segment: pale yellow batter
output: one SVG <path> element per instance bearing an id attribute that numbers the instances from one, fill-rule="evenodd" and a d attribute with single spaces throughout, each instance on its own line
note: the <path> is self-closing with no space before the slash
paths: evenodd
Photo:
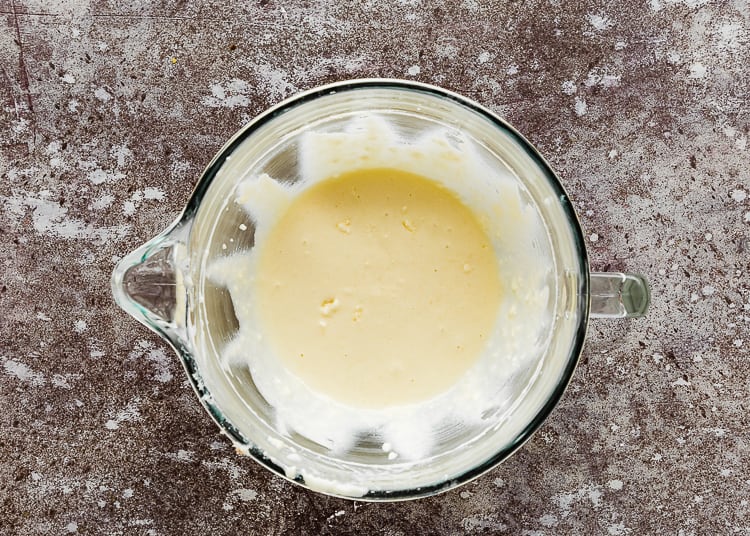
<path id="1" fill-rule="evenodd" d="M 287 367 L 311 388 L 343 403 L 360 407 L 379 408 L 416 402 L 438 395 L 455 383 L 475 362 L 495 328 L 502 290 L 496 257 L 489 238 L 472 211 L 459 200 L 457 196 L 434 181 L 399 169 L 360 169 L 317 182 L 294 198 L 268 234 L 259 253 L 255 292 L 261 329 L 268 344 Z"/>

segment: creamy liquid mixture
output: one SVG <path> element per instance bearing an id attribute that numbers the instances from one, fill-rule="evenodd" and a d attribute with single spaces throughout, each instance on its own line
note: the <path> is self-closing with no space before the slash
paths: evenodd
<path id="1" fill-rule="evenodd" d="M 221 364 L 230 376 L 237 369 L 249 370 L 258 391 L 274 410 L 274 452 L 266 454 L 286 469 L 291 478 L 301 474 L 308 483 L 326 478 L 298 465 L 300 458 L 292 431 L 342 456 L 363 436 L 382 441 L 383 455 L 395 462 L 429 457 L 436 445 L 463 429 L 486 428 L 511 408 L 537 369 L 551 330 L 554 295 L 553 263 L 544 226 L 535 208 L 525 201 L 517 179 L 500 166 L 488 164 L 472 141 L 437 128 L 417 139 L 405 140 L 382 117 L 370 115 L 354 119 L 340 132 L 306 132 L 298 142 L 299 181 L 284 184 L 265 174 L 250 176 L 236 187 L 236 200 L 255 224 L 254 248 L 217 259 L 207 267 L 210 280 L 229 291 L 240 331 L 221 350 Z"/>
<path id="2" fill-rule="evenodd" d="M 255 291 L 260 322 L 271 346 L 287 367 L 311 388 L 346 404 L 375 408 L 417 402 L 444 392 L 475 363 L 495 324 L 501 293 L 497 264 L 490 240 L 469 208 L 451 191 L 423 177 L 395 169 L 361 169 L 323 180 L 296 197 L 267 236 L 267 243 L 260 253 Z"/>

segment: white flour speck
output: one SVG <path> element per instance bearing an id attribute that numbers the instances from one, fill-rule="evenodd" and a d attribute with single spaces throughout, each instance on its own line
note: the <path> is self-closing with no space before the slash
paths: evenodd
<path id="1" fill-rule="evenodd" d="M 596 233 L 594 233 L 590 235 L 590 241 L 593 242 L 597 242 L 599 239 L 599 235 Z"/>
<path id="2" fill-rule="evenodd" d="M 27 131 L 30 123 L 27 119 L 22 118 L 17 121 L 13 121 L 12 131 L 16 134 L 20 134 Z"/>
<path id="3" fill-rule="evenodd" d="M 68 84 L 74 84 L 76 80 L 75 81 L 75 77 L 71 74 L 67 73 L 62 77 L 62 81 Z"/>
<path id="4" fill-rule="evenodd" d="M 90 208 L 97 211 L 105 209 L 109 207 L 113 202 L 115 198 L 113 194 L 105 194 L 91 203 Z"/>
<path id="5" fill-rule="evenodd" d="M 130 498 L 133 496 L 134 492 L 132 489 L 128 488 L 124 490 L 123 491 L 122 497 L 128 499 L 126 498 Z"/>
<path id="6" fill-rule="evenodd" d="M 420 66 L 416 65 L 412 65 L 407 69 L 407 73 L 411 76 L 416 76 L 420 74 L 421 70 Z"/>
<path id="7" fill-rule="evenodd" d="M 689 66 L 689 78 L 696 79 L 700 79 L 705 77 L 707 73 L 706 67 L 700 62 L 696 62 Z"/>
<path id="8" fill-rule="evenodd" d="M 136 210 L 136 207 L 134 202 L 129 200 L 123 203 L 123 209 L 122 207 L 123 214 L 127 216 L 131 216 L 135 214 Z"/>
<path id="9" fill-rule="evenodd" d="M 76 533 L 78 529 L 78 526 L 76 522 L 70 522 L 66 527 L 67 532 L 70 533 Z"/>
<path id="10" fill-rule="evenodd" d="M 21 362 L 11 359 L 1 358 L 3 361 L 3 367 L 6 374 L 13 376 L 23 382 L 26 382 L 35 387 L 42 386 L 47 382 L 43 374 L 32 370 L 29 366 Z"/>
<path id="11" fill-rule="evenodd" d="M 633 531 L 631 529 L 626 527 L 623 523 L 618 523 L 616 524 L 612 524 L 608 526 L 608 534 L 612 536 L 624 536 L 628 534 Z"/>
<path id="12" fill-rule="evenodd" d="M 717 33 L 719 38 L 717 44 L 720 49 L 736 49 L 742 38 L 743 30 L 741 25 L 735 22 L 725 22 L 718 27 Z"/>
<path id="13" fill-rule="evenodd" d="M 603 31 L 611 28 L 614 24 L 609 17 L 601 14 L 597 14 L 589 13 L 587 16 L 589 22 L 593 27 L 597 31 Z"/>
<path id="14" fill-rule="evenodd" d="M 248 106 L 250 102 L 249 94 L 251 93 L 251 89 L 249 85 L 246 81 L 234 78 L 223 83 L 212 84 L 210 87 L 211 95 L 204 97 L 201 102 L 205 106 L 217 108 L 220 107 L 231 108 Z"/>
<path id="15" fill-rule="evenodd" d="M 225 457 L 218 461 L 211 461 L 203 460 L 202 465 L 212 470 L 223 470 L 227 472 L 230 480 L 234 481 L 244 476 L 248 472 L 242 468 L 229 458 Z"/>
<path id="16" fill-rule="evenodd" d="M 506 72 L 509 76 L 513 76 L 519 72 L 519 67 L 517 64 L 513 64 L 511 65 L 510 65 L 506 71 Z"/>
<path id="17" fill-rule="evenodd" d="M 581 116 L 585 115 L 587 112 L 587 105 L 585 100 L 579 97 L 575 97 L 575 103 L 574 107 L 576 115 Z"/>
<path id="18" fill-rule="evenodd" d="M 99 87 L 94 93 L 94 96 L 99 100 L 103 102 L 106 102 L 112 99 L 112 95 L 103 87 Z"/>
<path id="19" fill-rule="evenodd" d="M 601 505 L 601 501 L 602 493 L 600 486 L 590 486 L 587 492 L 588 498 L 591 502 L 594 507 L 597 507 Z"/>
<path id="20" fill-rule="evenodd" d="M 478 59 L 478 63 L 483 64 L 488 62 L 492 59 L 492 55 L 488 52 L 484 51 L 479 54 Z"/>
<path id="21" fill-rule="evenodd" d="M 183 178 L 187 176 L 187 173 L 191 166 L 190 166 L 189 162 L 182 160 L 174 160 L 170 166 L 170 173 L 173 178 Z"/>
<path id="22" fill-rule="evenodd" d="M 338 517 L 345 515 L 346 511 L 344 510 L 338 510 L 326 518 L 326 521 L 329 522 Z"/>
<path id="23" fill-rule="evenodd" d="M 539 523 L 540 523 L 545 527 L 550 528 L 558 524 L 558 519 L 556 515 L 550 514 L 545 514 L 538 519 Z"/>
<path id="24" fill-rule="evenodd" d="M 52 385 L 59 388 L 68 389 L 68 390 L 73 388 L 69 380 L 77 380 L 83 377 L 83 374 L 74 373 L 72 374 L 65 374 L 67 375 L 57 374 L 53 375 L 51 381 Z"/>
<path id="25" fill-rule="evenodd" d="M 591 87 L 598 86 L 608 88 L 619 86 L 621 80 L 621 76 L 607 73 L 599 69 L 594 69 L 588 73 L 587 77 L 584 83 L 587 87 Z"/>
<path id="26" fill-rule="evenodd" d="M 602 495 L 601 486 L 595 485 L 587 485 L 573 492 L 561 493 L 553 496 L 552 500 L 557 505 L 560 510 L 560 518 L 566 518 L 572 513 L 572 504 L 577 501 L 588 499 L 595 508 L 601 506 L 601 499 Z"/>
<path id="27" fill-rule="evenodd" d="M 575 82 L 572 80 L 567 80 L 562 83 L 561 86 L 563 93 L 567 94 L 568 95 L 572 95 L 577 92 L 577 88 Z"/>
<path id="28" fill-rule="evenodd" d="M 92 184 L 97 185 L 102 184 L 106 182 L 116 182 L 120 180 L 125 178 L 125 175 L 122 173 L 114 171 L 107 171 L 100 168 L 91 171 L 87 174 L 87 178 Z"/>
<path id="29" fill-rule="evenodd" d="M 136 347 L 127 355 L 131 359 L 140 359 L 144 358 L 153 365 L 155 371 L 153 379 L 162 383 L 166 383 L 172 380 L 173 376 L 172 361 L 161 347 L 156 347 L 149 341 L 142 339 L 136 342 Z"/>
<path id="30" fill-rule="evenodd" d="M 289 73 L 282 69 L 276 68 L 268 64 L 262 64 L 255 67 L 255 73 L 259 80 L 261 89 L 272 99 L 276 100 L 285 98 L 298 90 L 295 85 L 288 81 Z"/>
<path id="31" fill-rule="evenodd" d="M 613 490 L 621 490 L 623 487 L 623 482 L 620 480 L 610 480 L 608 483 L 608 487 Z"/>
<path id="32" fill-rule="evenodd" d="M 167 456 L 181 462 L 189 462 L 193 461 L 194 457 L 194 452 L 181 449 L 174 455 L 169 455 Z"/>
<path id="33" fill-rule="evenodd" d="M 733 200 L 739 203 L 744 201 L 747 197 L 747 193 L 743 190 L 739 189 L 736 189 L 731 192 L 731 196 Z"/>
<path id="34" fill-rule="evenodd" d="M 649 0 L 649 6 L 653 12 L 659 12 L 666 6 L 684 5 L 684 6 L 692 9 L 703 6 L 709 2 L 709 0 Z"/>
<path id="35" fill-rule="evenodd" d="M 113 146 L 110 150 L 110 155 L 115 158 L 117 163 L 117 167 L 120 168 L 124 167 L 133 156 L 132 151 L 128 148 L 126 144 L 121 145 L 117 145 Z"/>
<path id="36" fill-rule="evenodd" d="M 455 59 L 458 54 L 458 48 L 454 44 L 450 43 L 440 43 L 436 49 L 436 53 L 439 57 L 447 59 Z"/>
<path id="37" fill-rule="evenodd" d="M 461 520 L 461 526 L 465 532 L 477 532 L 482 531 L 501 532 L 506 531 L 508 527 L 497 519 L 497 514 L 478 514 L 469 516 Z"/>
<path id="38" fill-rule="evenodd" d="M 146 187 L 143 191 L 144 198 L 148 200 L 152 200 L 163 201 L 165 198 L 165 192 L 159 188 L 151 187 Z"/>
<path id="39" fill-rule="evenodd" d="M 738 348 L 742 347 L 743 343 L 743 339 L 738 339 L 740 338 L 733 340 L 733 345 Z"/>
<path id="40" fill-rule="evenodd" d="M 62 149 L 62 142 L 58 140 L 54 140 L 48 144 L 45 150 L 45 154 L 51 157 L 50 160 L 50 167 L 63 167 L 64 163 L 60 157 L 60 153 Z"/>
<path id="41" fill-rule="evenodd" d="M 722 130 L 724 134 L 728 137 L 732 139 L 736 136 L 737 132 L 736 128 L 728 124 L 726 124 L 722 126 Z"/>
<path id="42" fill-rule="evenodd" d="M 87 323 L 83 320 L 77 320 L 74 324 L 74 331 L 79 334 L 84 332 L 87 328 Z"/>
<path id="43" fill-rule="evenodd" d="M 703 287 L 701 291 L 704 296 L 710 296 L 714 294 L 716 289 L 712 286 L 711 285 L 707 285 Z"/>
<path id="44" fill-rule="evenodd" d="M 258 494 L 255 490 L 245 488 L 241 488 L 233 491 L 233 492 L 240 501 L 247 502 L 252 501 L 256 499 Z"/>
<path id="45" fill-rule="evenodd" d="M 138 405 L 140 402 L 140 398 L 136 398 L 124 408 L 118 412 L 114 418 L 107 421 L 106 420 L 105 427 L 110 430 L 117 430 L 122 422 L 135 421 L 140 419 L 140 413 L 138 409 Z"/>
<path id="46" fill-rule="evenodd" d="M 173 377 L 171 369 L 171 361 L 167 356 L 162 348 L 155 348 L 148 351 L 146 355 L 147 359 L 155 365 L 156 373 L 154 379 L 162 383 L 168 383 Z"/>

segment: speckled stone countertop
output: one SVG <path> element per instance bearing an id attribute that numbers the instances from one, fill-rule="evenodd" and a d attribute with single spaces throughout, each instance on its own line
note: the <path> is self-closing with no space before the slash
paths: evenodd
<path id="1" fill-rule="evenodd" d="M 750 345 L 750 188 L 748 134 L 750 127 L 750 8 L 746 0 L 530 1 L 516 2 L 377 0 L 351 5 L 290 1 L 0 0 L 0 403 L 0 535 L 68 534 L 473 534 L 750 534 L 750 367 L 747 362 Z M 238 457 L 198 403 L 174 354 L 164 343 L 114 305 L 108 284 L 115 261 L 166 227 L 184 206 L 202 169 L 229 136 L 261 110 L 300 90 L 339 79 L 374 76 L 400 77 L 434 83 L 472 97 L 505 117 L 534 143 L 558 171 L 582 220 L 593 268 L 639 271 L 652 280 L 653 306 L 645 320 L 593 322 L 579 368 L 558 408 L 526 446 L 501 466 L 463 488 L 421 501 L 395 504 L 354 503 L 309 492 L 270 474 L 251 460 Z"/>

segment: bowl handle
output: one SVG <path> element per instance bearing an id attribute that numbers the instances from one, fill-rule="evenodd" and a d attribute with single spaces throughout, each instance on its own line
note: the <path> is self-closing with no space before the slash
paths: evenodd
<path id="1" fill-rule="evenodd" d="M 594 318 L 617 318 L 640 317 L 645 315 L 650 303 L 650 292 L 648 283 L 644 277 L 637 274 L 612 272 L 608 273 L 590 273 L 590 293 L 591 297 L 590 316 Z"/>

